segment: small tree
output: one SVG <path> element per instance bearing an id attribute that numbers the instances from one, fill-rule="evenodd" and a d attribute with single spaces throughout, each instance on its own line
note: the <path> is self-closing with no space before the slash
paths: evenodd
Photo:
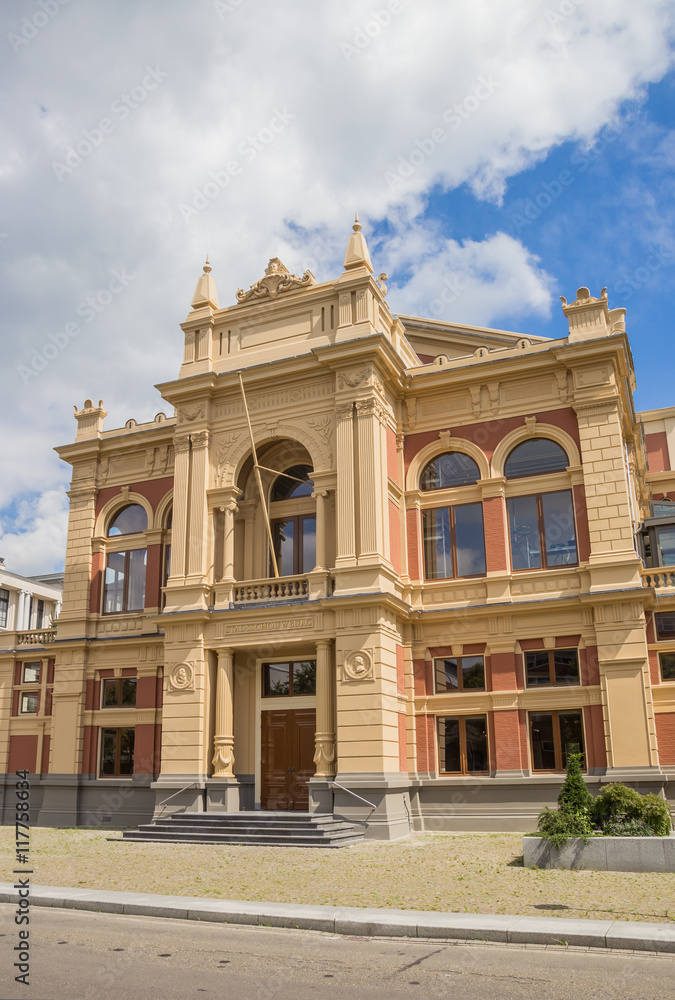
<path id="1" fill-rule="evenodd" d="M 589 818 L 592 813 L 594 800 L 585 783 L 582 771 L 583 753 L 572 753 L 568 755 L 567 775 L 557 799 L 559 808 L 575 814 L 584 812 Z"/>
<path id="2" fill-rule="evenodd" d="M 568 754 L 567 776 L 558 796 L 558 810 L 552 810 L 547 807 L 538 817 L 538 831 L 544 839 L 548 839 L 553 847 L 558 850 L 565 846 L 569 838 L 574 837 L 587 841 L 593 831 L 591 820 L 593 805 L 593 799 L 584 781 L 581 768 L 583 753 Z"/>

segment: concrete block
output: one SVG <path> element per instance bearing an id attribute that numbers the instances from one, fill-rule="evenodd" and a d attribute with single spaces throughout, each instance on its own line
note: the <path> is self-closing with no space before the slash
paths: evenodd
<path id="1" fill-rule="evenodd" d="M 613 922 L 609 920 L 605 921 L 549 917 L 522 917 L 514 920 L 508 931 L 508 941 L 515 943 L 529 943 L 571 945 L 585 947 L 605 947 L 606 934 L 610 929 Z"/>
<path id="2" fill-rule="evenodd" d="M 675 925 L 669 924 L 645 923 L 626 921 L 615 921 L 606 936 L 606 946 L 610 948 L 666 952 L 675 953 Z"/>
<path id="3" fill-rule="evenodd" d="M 421 938 L 439 938 L 451 940 L 480 940 L 500 942 L 508 942 L 508 930 L 518 918 L 504 915 L 451 913 L 419 913 L 417 928 L 417 936 Z"/>
<path id="4" fill-rule="evenodd" d="M 423 914 L 417 911 L 400 911 L 382 910 L 375 908 L 345 908 L 340 916 L 335 916 L 334 933 L 364 936 L 395 936 L 416 937 L 418 920 Z"/>

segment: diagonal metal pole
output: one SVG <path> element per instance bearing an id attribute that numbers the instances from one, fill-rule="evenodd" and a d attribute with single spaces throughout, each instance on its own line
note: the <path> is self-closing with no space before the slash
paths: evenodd
<path id="1" fill-rule="evenodd" d="M 267 506 L 263 492 L 262 483 L 255 444 L 251 422 L 243 383 L 242 372 L 239 370 L 238 374 L 243 404 L 249 432 L 253 458 L 255 475 L 265 519 L 266 526 L 270 547 L 270 551 L 275 578 L 280 576 L 274 546 L 274 541 Z"/>

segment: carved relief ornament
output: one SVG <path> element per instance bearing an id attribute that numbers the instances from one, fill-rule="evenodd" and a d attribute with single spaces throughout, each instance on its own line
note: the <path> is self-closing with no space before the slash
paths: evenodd
<path id="1" fill-rule="evenodd" d="M 168 680 L 170 690 L 179 691 L 194 690 L 194 666 L 192 662 L 183 662 L 173 666 L 169 674 Z"/>
<path id="2" fill-rule="evenodd" d="M 239 289 L 236 293 L 237 302 L 241 303 L 251 300 L 266 298 L 275 298 L 281 293 L 316 284 L 316 280 L 309 270 L 305 271 L 301 278 L 291 274 L 278 257 L 270 259 L 262 278 L 250 286 L 249 290 Z"/>
<path id="3" fill-rule="evenodd" d="M 373 673 L 373 663 L 371 654 L 365 650 L 357 650 L 349 652 L 345 657 L 344 664 L 344 673 L 347 678 L 353 680 L 361 680 L 372 679 Z"/>

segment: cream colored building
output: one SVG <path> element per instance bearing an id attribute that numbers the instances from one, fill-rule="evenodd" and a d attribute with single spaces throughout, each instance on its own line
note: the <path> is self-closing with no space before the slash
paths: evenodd
<path id="1" fill-rule="evenodd" d="M 370 813 L 368 836 L 392 839 L 416 830 L 531 830 L 541 807 L 556 800 L 568 754 L 581 749 L 592 789 L 617 779 L 675 798 L 675 682 L 656 667 L 651 617 L 663 599 L 636 541 L 651 513 L 643 428 L 633 409 L 634 375 L 623 311 L 583 289 L 563 309 L 558 340 L 393 314 L 357 221 L 338 278 L 318 284 L 309 272 L 298 278 L 273 258 L 259 281 L 221 309 L 208 261 L 184 323 L 184 359 L 177 379 L 158 387 L 175 415 L 104 430 L 105 409 L 88 399 L 78 412 L 75 443 L 56 449 L 73 468 L 64 601 L 54 642 L 43 648 L 45 698 L 32 718 L 13 711 L 25 656 L 20 637 L 0 652 L 2 744 L 8 773 L 25 766 L 32 770 L 35 817 L 40 824 L 134 824 L 161 810 L 309 809 L 363 820 Z"/>

